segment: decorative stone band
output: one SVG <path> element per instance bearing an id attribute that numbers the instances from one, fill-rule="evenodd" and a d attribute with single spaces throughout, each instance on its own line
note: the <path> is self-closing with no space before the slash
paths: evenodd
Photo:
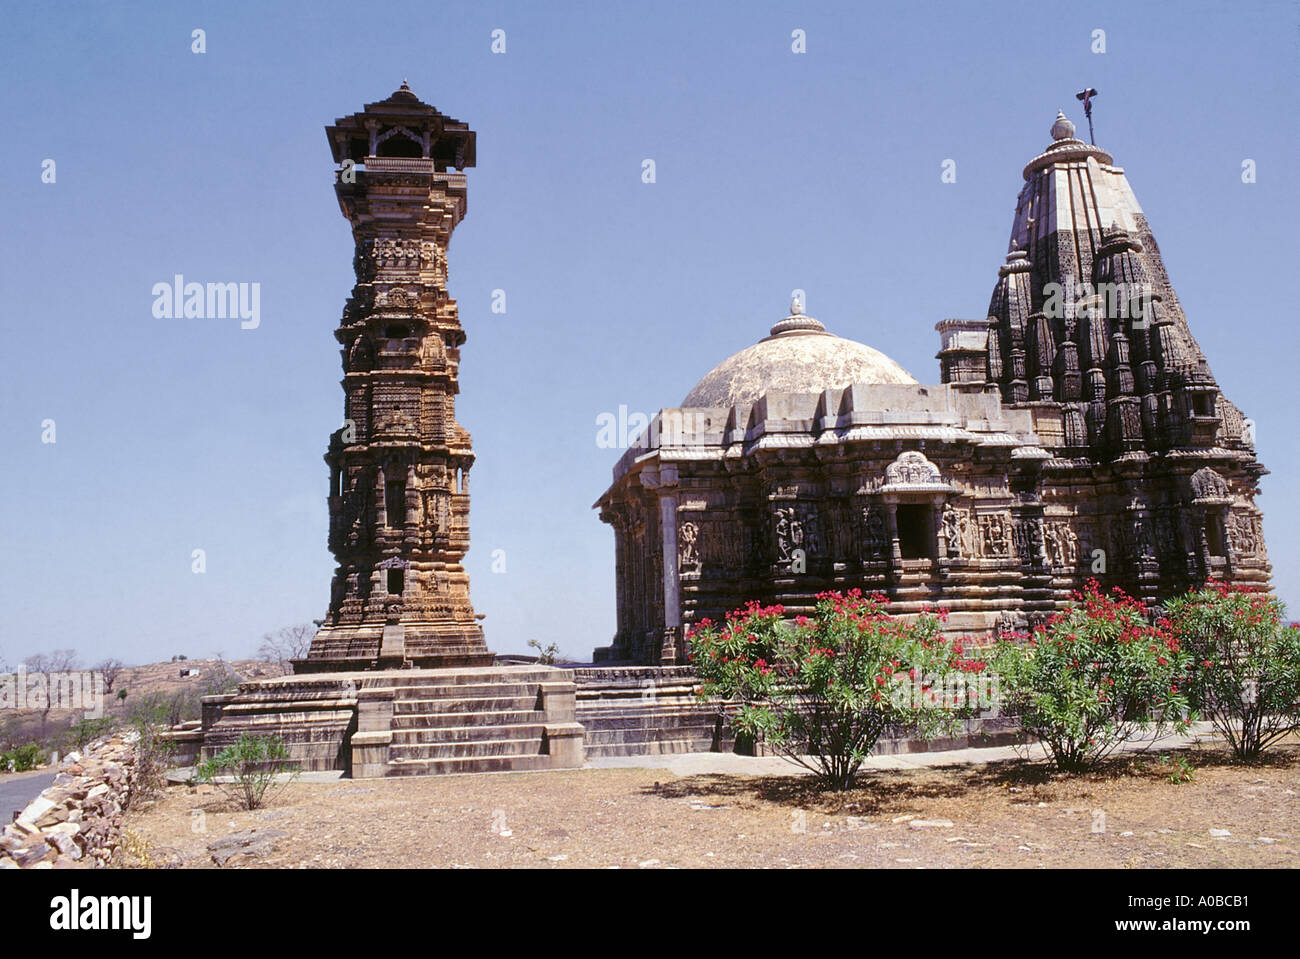
<path id="1" fill-rule="evenodd" d="M 136 777 L 135 732 L 118 733 L 92 743 L 84 753 L 71 753 L 64 759 L 54 783 L 31 802 L 13 823 L 6 825 L 0 839 L 0 868 L 55 868 L 100 867 L 108 865 L 120 841 L 123 811 L 129 802 Z"/>

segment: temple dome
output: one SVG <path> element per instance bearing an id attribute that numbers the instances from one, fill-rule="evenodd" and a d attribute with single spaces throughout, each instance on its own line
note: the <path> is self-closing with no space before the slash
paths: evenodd
<path id="1" fill-rule="evenodd" d="M 768 392 L 815 393 L 859 383 L 874 384 L 912 384 L 918 381 L 888 356 L 864 344 L 833 335 L 818 321 L 802 314 L 802 305 L 796 299 L 789 315 L 771 328 L 770 335 L 718 364 L 699 381 L 682 402 L 683 408 L 724 407 L 751 403 Z"/>

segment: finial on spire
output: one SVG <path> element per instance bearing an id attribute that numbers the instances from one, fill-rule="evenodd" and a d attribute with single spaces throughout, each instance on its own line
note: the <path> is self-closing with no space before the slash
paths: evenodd
<path id="1" fill-rule="evenodd" d="M 1091 113 L 1092 105 L 1092 98 L 1098 95 L 1098 91 L 1094 88 L 1086 88 L 1075 95 L 1083 103 L 1086 117 L 1089 125 L 1090 143 L 1095 146 Z"/>
<path id="2" fill-rule="evenodd" d="M 799 296 L 796 294 L 792 299 L 790 310 L 790 315 L 795 316 L 803 315 L 803 304 Z"/>

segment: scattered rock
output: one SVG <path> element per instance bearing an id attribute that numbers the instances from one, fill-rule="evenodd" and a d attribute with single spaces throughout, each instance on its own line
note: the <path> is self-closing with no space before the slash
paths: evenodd
<path id="1" fill-rule="evenodd" d="M 277 841 L 287 838 L 290 834 L 282 830 L 254 830 L 232 834 L 207 844 L 207 848 L 214 862 L 219 866 L 225 866 L 239 856 L 238 865 L 273 851 Z"/>
<path id="2" fill-rule="evenodd" d="M 1228 829 L 1211 828 L 1209 831 L 1209 835 L 1213 838 L 1220 839 L 1231 837 L 1232 833 Z"/>
<path id="3" fill-rule="evenodd" d="M 910 829 L 917 830 L 931 828 L 952 828 L 954 824 L 951 821 L 943 819 L 928 820 L 920 819 L 913 819 L 908 824 Z"/>

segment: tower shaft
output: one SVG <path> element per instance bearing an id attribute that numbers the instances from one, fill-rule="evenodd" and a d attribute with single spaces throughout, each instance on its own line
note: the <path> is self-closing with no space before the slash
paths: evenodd
<path id="1" fill-rule="evenodd" d="M 328 613 L 306 659 L 295 664 L 299 672 L 372 668 L 486 665 L 493 662 L 470 601 L 468 575 L 461 562 L 469 547 L 469 473 L 474 461 L 470 435 L 455 419 L 460 349 L 466 338 L 447 288 L 447 251 L 452 233 L 466 213 L 466 167 L 474 165 L 474 134 L 465 125 L 420 102 L 404 84 L 401 90 L 326 129 L 339 167 L 335 193 L 354 236 L 356 282 L 335 335 L 341 346 L 345 408 L 343 427 L 332 435 L 325 459 L 329 467 L 329 547 L 337 562 Z"/>

